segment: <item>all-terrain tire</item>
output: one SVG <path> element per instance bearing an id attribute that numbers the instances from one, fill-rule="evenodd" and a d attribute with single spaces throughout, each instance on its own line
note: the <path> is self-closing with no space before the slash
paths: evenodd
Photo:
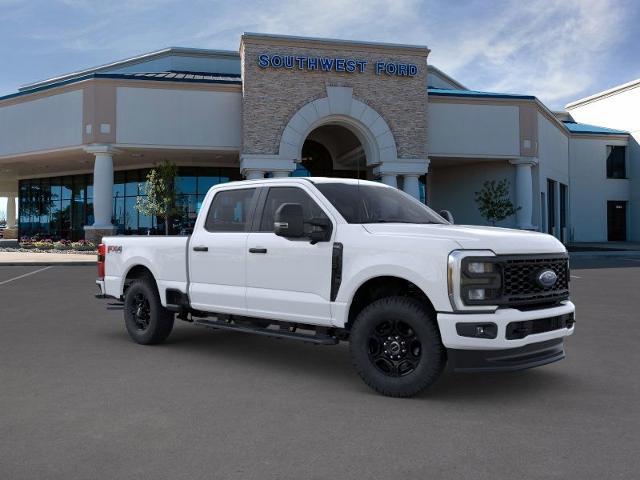
<path id="1" fill-rule="evenodd" d="M 409 297 L 393 296 L 375 301 L 362 310 L 357 317 L 350 332 L 350 350 L 352 363 L 360 376 L 371 388 L 385 396 L 398 397 L 409 397 L 417 394 L 434 383 L 442 372 L 446 363 L 446 350 L 442 344 L 434 312 L 420 301 Z"/>
<path id="2" fill-rule="evenodd" d="M 126 291 L 124 303 L 124 315 L 126 328 L 131 338 L 139 344 L 148 345 L 158 344 L 164 341 L 170 334 L 173 328 L 174 320 L 174 314 L 163 307 L 155 284 L 152 279 L 145 278 L 134 280 Z"/>

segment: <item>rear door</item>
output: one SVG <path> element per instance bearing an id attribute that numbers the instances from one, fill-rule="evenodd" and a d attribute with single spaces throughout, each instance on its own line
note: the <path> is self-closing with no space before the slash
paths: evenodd
<path id="1" fill-rule="evenodd" d="M 627 202 L 623 201 L 608 201 L 607 206 L 608 241 L 626 241 L 627 237 Z"/>
<path id="2" fill-rule="evenodd" d="M 264 201 L 254 222 L 255 228 L 248 236 L 247 249 L 247 307 L 249 316 L 280 319 L 322 325 L 331 325 L 330 295 L 332 255 L 332 241 L 319 242 L 312 245 L 308 238 L 288 239 L 273 234 L 274 213 L 282 203 L 300 203 L 303 207 L 305 219 L 318 218 L 329 218 L 333 224 L 333 236 L 335 236 L 335 221 L 320 205 L 311 193 L 298 186 L 275 186 L 269 188 L 263 194 Z"/>
<path id="3" fill-rule="evenodd" d="M 257 188 L 236 188 L 222 190 L 215 193 L 204 221 L 199 219 L 189 245 L 190 301 L 195 309 L 214 312 L 240 314 L 244 315 L 246 311 L 245 293 L 246 289 L 246 264 L 247 238 L 256 201 Z"/>

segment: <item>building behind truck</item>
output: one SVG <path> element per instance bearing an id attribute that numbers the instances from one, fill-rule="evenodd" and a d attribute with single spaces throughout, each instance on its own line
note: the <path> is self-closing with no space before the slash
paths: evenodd
<path id="1" fill-rule="evenodd" d="M 566 112 L 552 112 L 533 95 L 474 91 L 429 63 L 428 47 L 247 33 L 240 38 L 239 51 L 170 48 L 24 85 L 15 93 L 0 98 L 0 196 L 10 199 L 6 237 L 33 236 L 73 239 L 100 239 L 103 235 L 162 233 L 162 220 L 142 215 L 134 208 L 149 168 L 165 159 L 178 164 L 179 214 L 171 225 L 172 233 L 189 233 L 207 190 L 213 185 L 234 180 L 287 176 L 357 177 L 379 181 L 401 189 L 436 209 L 450 209 L 457 223 L 486 225 L 473 199 L 485 180 L 509 180 L 511 201 L 521 209 L 499 225 L 548 232 L 564 242 L 640 241 L 639 152 L 637 115 L 638 81 L 571 104 Z"/>

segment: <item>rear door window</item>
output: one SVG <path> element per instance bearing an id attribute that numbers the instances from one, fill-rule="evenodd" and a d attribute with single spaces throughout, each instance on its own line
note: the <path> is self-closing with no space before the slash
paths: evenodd
<path id="1" fill-rule="evenodd" d="M 256 189 L 241 189 L 222 191 L 215 194 L 205 222 L 205 229 L 210 232 L 242 232 L 248 230 L 251 214 L 254 204 L 254 200 Z"/>

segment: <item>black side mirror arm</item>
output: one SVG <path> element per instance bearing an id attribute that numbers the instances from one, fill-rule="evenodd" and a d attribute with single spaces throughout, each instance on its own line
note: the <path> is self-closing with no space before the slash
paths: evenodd
<path id="1" fill-rule="evenodd" d="M 330 239 L 332 228 L 332 224 L 330 220 L 326 218 L 312 218 L 305 222 L 306 223 L 315 227 L 319 227 L 321 230 L 312 231 L 309 235 L 310 243 L 313 245 L 321 241 L 327 241 Z"/>

